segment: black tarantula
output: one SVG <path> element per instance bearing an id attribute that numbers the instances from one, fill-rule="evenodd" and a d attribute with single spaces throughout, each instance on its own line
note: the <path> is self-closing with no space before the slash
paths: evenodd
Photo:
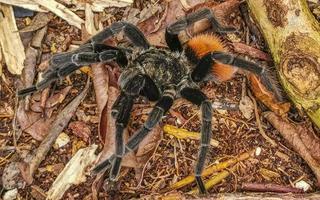
<path id="1" fill-rule="evenodd" d="M 95 173 L 104 171 L 111 166 L 109 180 L 115 181 L 119 173 L 122 159 L 125 154 L 136 149 L 138 145 L 171 107 L 175 99 L 181 97 L 200 107 L 202 114 L 201 141 L 200 150 L 195 168 L 195 179 L 201 193 L 207 193 L 201 176 L 209 146 L 209 142 L 211 135 L 212 106 L 210 101 L 197 85 L 210 77 L 222 81 L 230 79 L 238 67 L 259 75 L 260 79 L 271 91 L 275 89 L 271 83 L 270 79 L 265 69 L 257 64 L 229 54 L 218 38 L 213 35 L 199 35 L 192 38 L 188 41 L 184 50 L 178 36 L 179 32 L 186 29 L 190 25 L 200 20 L 205 19 L 209 20 L 215 32 L 222 32 L 235 31 L 235 29 L 222 26 L 214 16 L 210 9 L 205 8 L 190 14 L 180 19 L 166 28 L 165 37 L 169 50 L 152 47 L 143 34 L 136 26 L 126 22 L 116 22 L 96 35 L 76 50 L 55 55 L 50 59 L 50 67 L 43 75 L 43 80 L 34 86 L 19 91 L 18 96 L 24 96 L 46 87 L 52 82 L 68 75 L 82 66 L 94 63 L 115 60 L 123 69 L 118 82 L 121 89 L 121 93 L 112 107 L 112 115 L 116 120 L 116 149 L 113 155 L 99 164 L 94 169 Z M 123 133 L 128 123 L 134 100 L 139 94 L 152 101 L 157 101 L 148 118 L 140 130 L 131 137 L 128 142 L 124 145 Z M 105 40 L 121 32 L 141 51 L 133 51 L 129 49 L 114 47 L 103 44 Z"/>

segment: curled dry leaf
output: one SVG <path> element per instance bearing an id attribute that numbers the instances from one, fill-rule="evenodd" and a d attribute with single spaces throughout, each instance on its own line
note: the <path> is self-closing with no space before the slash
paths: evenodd
<path id="1" fill-rule="evenodd" d="M 261 81 L 259 81 L 259 78 L 253 74 L 249 74 L 250 85 L 251 89 L 255 96 L 272 111 L 279 115 L 279 116 L 283 116 L 289 111 L 291 104 L 288 102 L 280 102 L 276 99 L 275 95 L 268 90 L 265 86 L 261 84 Z"/>
<path id="2" fill-rule="evenodd" d="M 63 101 L 66 97 L 72 87 L 73 86 L 67 86 L 60 91 L 49 98 L 45 101 L 45 108 L 52 108 L 63 102 Z M 32 104 L 31 109 L 35 112 L 40 112 L 42 111 L 42 107 L 41 102 L 36 102 Z"/>
<path id="3" fill-rule="evenodd" d="M 320 160 L 317 160 L 318 157 L 314 157 L 314 153 L 318 152 L 320 147 L 319 138 L 316 138 L 313 132 L 309 129 L 300 125 L 294 125 L 283 119 L 272 112 L 266 112 L 265 117 L 280 133 L 285 139 L 293 148 L 307 163 L 314 173 L 318 181 L 318 187 L 320 187 Z"/>
<path id="4" fill-rule="evenodd" d="M 81 138 L 87 143 L 90 141 L 91 131 L 89 127 L 85 122 L 79 121 L 73 121 L 75 122 L 71 122 L 68 127 L 72 130 L 72 133 Z"/>
<path id="5" fill-rule="evenodd" d="M 96 97 L 97 104 L 99 113 L 102 113 L 102 111 L 106 104 L 108 100 L 108 94 L 109 78 L 108 71 L 105 65 L 105 64 L 100 63 L 102 64 L 95 64 L 91 65 L 92 69 L 93 79 L 94 88 Z"/>

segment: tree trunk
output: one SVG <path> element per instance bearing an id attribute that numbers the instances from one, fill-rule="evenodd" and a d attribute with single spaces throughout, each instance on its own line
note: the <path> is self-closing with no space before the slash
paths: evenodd
<path id="1" fill-rule="evenodd" d="M 320 128 L 320 28 L 319 23 L 308 9 L 306 0 L 247 0 L 248 5 L 252 15 L 259 26 L 269 47 L 275 63 L 281 83 L 290 98 L 298 108 L 304 108 L 307 113 L 316 125 Z"/>

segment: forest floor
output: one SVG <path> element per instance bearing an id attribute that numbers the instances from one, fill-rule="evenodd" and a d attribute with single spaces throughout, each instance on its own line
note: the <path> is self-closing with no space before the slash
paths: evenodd
<path id="1" fill-rule="evenodd" d="M 39 64 L 44 63 L 55 53 L 65 52 L 75 48 L 88 38 L 89 32 L 84 26 L 81 30 L 76 28 L 52 13 L 47 13 L 48 20 L 41 28 L 48 27 L 34 60 L 32 72 L 26 70 L 22 76 L 14 76 L 3 66 L 0 83 L 0 176 L 3 176 L 1 196 L 7 192 L 9 187 L 19 185 L 17 196 L 21 199 L 45 199 L 52 188 L 57 177 L 67 164 L 76 154 L 79 149 L 92 147 L 98 153 L 102 151 L 108 154 L 113 147 L 106 147 L 114 137 L 112 120 L 102 118 L 100 114 L 110 115 L 110 105 L 118 95 L 116 79 L 119 75 L 119 68 L 114 63 L 95 65 L 93 69 L 86 67 L 55 83 L 51 91 L 47 90 L 33 95 L 28 100 L 18 99 L 16 95 L 17 90 L 26 86 L 21 77 L 25 78 L 24 81 L 36 71 L 40 71 Z M 252 93 L 246 72 L 239 72 L 230 80 L 222 83 L 208 82 L 201 85 L 201 90 L 217 105 L 222 107 L 213 111 L 212 139 L 205 166 L 225 164 L 225 161 L 239 158 L 245 154 L 245 158 L 207 176 L 205 180 L 215 180 L 216 184 L 209 189 L 209 193 L 228 193 L 248 191 L 245 186 L 249 184 L 271 184 L 285 187 L 297 193 L 296 186 L 303 182 L 311 188 L 306 192 L 317 192 L 317 179 L 306 163 L 292 148 L 273 126 L 263 117 L 268 108 L 259 101 Z M 84 179 L 75 181 L 63 194 L 63 199 L 113 199 L 152 198 L 156 195 L 163 196 L 173 193 L 177 198 L 186 195 L 196 195 L 191 192 L 196 186 L 195 181 L 179 189 L 173 187 L 174 184 L 193 173 L 195 163 L 198 155 L 199 143 L 197 136 L 201 129 L 201 121 L 199 108 L 184 100 L 179 99 L 148 138 L 139 147 L 138 151 L 124 158 L 124 164 L 115 188 L 110 192 L 104 187 L 103 180 L 90 175 L 90 170 L 96 163 L 90 162 L 84 171 L 79 172 Z M 100 22 L 105 27 L 116 21 L 122 20 L 137 24 L 143 31 L 152 44 L 165 48 L 162 35 L 164 28 L 177 17 L 197 8 L 197 5 L 204 1 L 184 1 L 180 0 L 164 1 L 141 1 L 137 0 L 131 6 L 120 8 L 105 8 L 103 12 L 96 12 L 93 17 L 95 28 Z M 262 38 L 252 34 L 237 5 L 228 7 L 228 17 L 221 19 L 225 25 L 238 28 L 239 32 L 220 35 L 225 44 L 232 53 L 248 58 L 269 68 L 274 69 L 267 47 Z M 13 178 L 9 175 L 12 171 L 23 168 L 22 160 L 28 164 L 28 154 L 37 150 L 41 142 L 54 128 L 50 127 L 67 105 L 84 90 L 88 77 L 90 77 L 90 85 L 86 95 L 79 105 L 75 107 L 71 119 L 65 119 L 66 125 L 59 133 L 58 139 L 48 153 L 44 155 L 44 159 L 34 170 L 32 182 L 27 173 Z M 154 104 L 143 98 L 137 98 L 132 111 L 127 133 L 129 137 L 140 128 Z M 31 22 L 37 13 L 33 12 L 33 16 L 16 17 L 17 29 L 22 30 L 31 25 L 36 30 L 20 33 L 26 50 L 39 27 Z M 291 123 L 306 126 L 319 135 L 319 131 L 303 113 L 291 108 L 287 116 Z M 239 44 L 251 47 L 262 55 L 254 58 L 243 53 Z M 127 45 L 121 35 L 109 43 Z M 203 6 L 216 7 L 226 2 L 217 0 Z M 84 11 L 75 11 L 77 15 L 83 19 L 86 17 Z M 184 134 L 178 138 L 171 130 L 176 129 Z M 97 97 L 97 92 L 103 92 L 102 96 Z M 82 159 L 96 159 L 87 157 L 89 154 Z M 69 9 L 73 6 L 65 4 Z M 239 49 L 233 49 L 237 44 Z M 205 32 L 211 33 L 212 29 Z"/>

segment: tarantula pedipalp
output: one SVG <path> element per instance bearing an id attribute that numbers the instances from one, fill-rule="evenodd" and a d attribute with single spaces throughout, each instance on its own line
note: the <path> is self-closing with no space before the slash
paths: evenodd
<path id="1" fill-rule="evenodd" d="M 169 49 L 161 49 L 150 46 L 143 34 L 138 28 L 128 22 L 117 22 L 91 38 L 88 42 L 82 45 L 75 51 L 54 55 L 50 61 L 50 68 L 44 73 L 42 81 L 31 87 L 19 91 L 18 95 L 23 96 L 48 86 L 53 81 L 69 74 L 84 65 L 114 60 L 124 69 L 119 78 L 120 94 L 112 108 L 112 115 L 116 120 L 116 151 L 111 157 L 97 165 L 94 169 L 95 174 L 111 166 L 109 180 L 115 181 L 119 173 L 123 155 L 136 149 L 138 145 L 171 107 L 176 98 L 184 98 L 200 107 L 202 112 L 201 143 L 198 159 L 195 168 L 195 178 L 201 194 L 206 192 L 201 176 L 209 146 L 209 142 L 211 134 L 212 105 L 206 96 L 199 88 L 198 84 L 206 80 L 208 76 L 221 81 L 230 79 L 237 69 L 232 66 L 244 69 L 259 75 L 261 80 L 271 91 L 276 90 L 267 75 L 265 69 L 257 64 L 227 53 L 219 39 L 213 35 L 199 35 L 190 39 L 184 49 L 178 37 L 179 32 L 185 29 L 190 25 L 205 18 L 209 21 L 216 32 L 234 31 L 234 29 L 222 27 L 209 9 L 201 9 L 182 18 L 166 28 L 165 38 Z M 128 142 L 124 145 L 123 133 L 128 123 L 134 99 L 140 95 L 145 97 L 152 101 L 157 101 L 148 118 L 140 130 L 131 137 Z M 134 51 L 127 49 L 105 45 L 103 41 L 117 34 L 123 30 L 125 36 L 141 51 Z"/>

